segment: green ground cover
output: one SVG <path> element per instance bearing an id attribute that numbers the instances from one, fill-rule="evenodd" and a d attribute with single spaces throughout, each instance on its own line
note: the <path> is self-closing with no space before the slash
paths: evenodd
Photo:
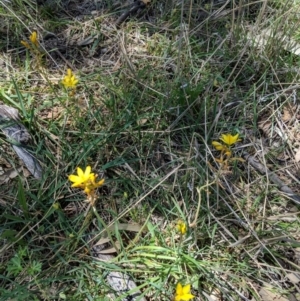
<path id="1" fill-rule="evenodd" d="M 120 1 L 46 1 L 37 5 L 34 1 L 2 1 L 0 7 L 1 20 L 0 51 L 0 102 L 19 110 L 21 120 L 32 136 L 32 149 L 43 170 L 42 179 L 35 179 L 14 152 L 10 141 L 0 133 L 0 255 L 0 300 L 129 300 L 129 291 L 115 292 L 106 280 L 111 272 L 120 272 L 130 276 L 141 292 L 140 300 L 181 300 L 178 285 L 189 285 L 195 300 L 299 300 L 300 224 L 297 197 L 300 193 L 300 145 L 299 82 L 300 78 L 299 1 L 148 1 L 118 25 L 116 20 L 131 8 Z M 89 165 L 98 179 L 88 177 L 81 188 L 73 187 L 67 176 L 77 174 L 77 166 L 85 170 Z M 95 249 L 97 243 L 107 247 L 111 260 L 101 260 L 104 253 Z M 104 185 L 87 186 L 101 179 L 105 180 Z M 69 68 L 78 82 L 66 77 Z M 284 185 L 294 192 L 293 196 L 282 191 Z"/>

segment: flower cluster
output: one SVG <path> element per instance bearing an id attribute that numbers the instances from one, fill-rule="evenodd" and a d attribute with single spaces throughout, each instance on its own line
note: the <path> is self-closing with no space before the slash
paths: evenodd
<path id="1" fill-rule="evenodd" d="M 89 201 L 93 207 L 96 197 L 95 190 L 104 184 L 104 179 L 97 181 L 97 175 L 92 172 L 91 166 L 87 166 L 84 171 L 79 167 L 77 167 L 77 175 L 72 175 L 74 174 L 68 176 L 69 181 L 73 182 L 72 187 L 81 188 L 87 194 L 88 198 L 88 203 Z M 177 283 L 174 296 L 173 301 L 189 301 L 195 297 L 191 292 L 191 284 L 182 285 L 181 283 Z M 185 222 L 181 220 L 179 220 L 176 227 L 179 233 L 182 235 L 186 234 L 187 230 L 187 226 Z M 53 208 L 57 210 L 60 207 L 54 203 Z"/>
<path id="2" fill-rule="evenodd" d="M 215 141 L 212 142 L 213 147 L 217 150 L 221 152 L 221 156 L 220 159 L 216 159 L 217 162 L 222 163 L 227 162 L 230 158 L 232 154 L 232 152 L 231 147 L 236 143 L 239 141 L 241 141 L 241 139 L 239 139 L 239 134 L 234 135 L 228 134 L 222 134 L 220 138 L 220 140 L 224 143 L 222 143 Z M 223 158 L 225 154 L 226 158 L 225 161 Z"/>
<path id="3" fill-rule="evenodd" d="M 104 179 L 101 179 L 101 180 L 97 182 L 96 180 L 97 176 L 96 174 L 91 172 L 91 166 L 87 166 L 84 172 L 79 166 L 77 169 L 77 175 L 69 175 L 68 179 L 72 182 L 73 182 L 72 187 L 77 187 L 83 189 L 84 191 L 88 196 L 89 197 L 94 196 L 94 193 L 96 189 L 104 184 Z"/>
<path id="4" fill-rule="evenodd" d="M 73 74 L 71 69 L 67 69 L 67 75 L 63 78 L 62 83 L 65 88 L 72 88 L 72 89 L 76 88 L 76 86 L 79 80 L 76 78 L 74 74 Z"/>
<path id="5" fill-rule="evenodd" d="M 189 284 L 183 286 L 180 282 L 176 286 L 176 290 L 175 295 L 173 301 L 188 301 L 194 298 L 194 294 L 193 296 L 190 291 L 191 289 L 191 285 Z M 180 233 L 181 237 L 182 238 L 187 232 L 187 225 L 183 220 L 179 220 L 177 223 L 176 228 L 179 233 Z"/>
<path id="6" fill-rule="evenodd" d="M 32 50 L 32 46 L 37 49 L 37 48 L 39 45 L 37 32 L 35 31 L 33 31 L 31 35 L 30 34 L 29 39 L 31 43 L 31 45 L 26 41 L 22 40 L 21 43 L 24 46 L 28 49 Z"/>
<path id="7" fill-rule="evenodd" d="M 190 289 L 191 291 L 191 286 L 192 285 L 188 284 L 184 286 L 183 287 L 181 283 L 178 283 L 176 287 L 176 291 L 174 299 L 174 301 L 188 301 L 194 298 L 195 296 L 191 294 Z"/>

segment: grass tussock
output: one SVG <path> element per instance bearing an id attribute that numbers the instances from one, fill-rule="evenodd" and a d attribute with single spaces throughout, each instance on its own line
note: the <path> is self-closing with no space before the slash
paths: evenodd
<path id="1" fill-rule="evenodd" d="M 44 168 L 41 180 L 33 177 L 13 150 L 12 143 L 4 134 L 0 134 L 0 209 L 1 231 L 0 300 L 128 300 L 135 291 L 140 293 L 134 300 L 150 300 L 247 300 L 299 300 L 299 238 L 300 150 L 299 95 L 299 1 L 214 1 L 145 1 L 117 27 L 116 23 L 134 4 L 115 1 L 42 1 L 16 1 L 1 1 L 0 70 L 0 103 L 18 109 L 23 124 L 31 135 L 30 150 Z M 127 276 L 137 285 L 120 291 L 109 280 L 115 272 Z M 83 182 L 75 187 L 67 178 L 72 174 L 83 178 Z M 90 165 L 92 174 L 76 174 L 77 167 L 84 169 Z M 0 130 L 6 126 L 0 116 Z M 287 187 L 294 193 L 285 193 Z"/>

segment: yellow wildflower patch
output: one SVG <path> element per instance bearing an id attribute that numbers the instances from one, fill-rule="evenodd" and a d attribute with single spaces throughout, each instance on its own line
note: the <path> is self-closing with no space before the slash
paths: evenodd
<path id="1" fill-rule="evenodd" d="M 187 225 L 181 220 L 179 220 L 176 227 L 178 231 L 181 235 L 185 235 L 187 231 Z"/>
<path id="2" fill-rule="evenodd" d="M 22 45 L 28 49 L 33 50 L 32 48 L 32 47 L 33 44 L 34 46 L 33 48 L 37 48 L 39 45 L 37 32 L 35 31 L 33 31 L 29 37 L 29 39 L 31 43 L 32 45 L 31 45 L 26 41 L 22 40 L 21 43 Z"/>
<path id="3" fill-rule="evenodd" d="M 191 285 L 189 284 L 182 286 L 181 283 L 178 283 L 176 287 L 176 291 L 174 299 L 174 301 L 188 301 L 194 298 L 195 296 L 191 294 L 190 289 L 191 291 Z"/>
<path id="4" fill-rule="evenodd" d="M 220 140 L 224 142 L 226 145 L 230 146 L 234 144 L 239 141 L 241 141 L 241 139 L 239 139 L 239 134 L 234 135 L 228 134 L 222 134 Z"/>
<path id="5" fill-rule="evenodd" d="M 73 182 L 72 187 L 77 187 L 83 189 L 85 193 L 89 196 L 93 194 L 95 190 L 95 189 L 103 185 L 105 180 L 101 179 L 100 181 L 96 181 L 97 176 L 96 174 L 91 172 L 91 167 L 87 166 L 84 172 L 80 167 L 77 167 L 77 175 L 69 175 L 68 179 L 72 182 Z"/>
<path id="6" fill-rule="evenodd" d="M 79 80 L 76 78 L 74 74 L 73 74 L 71 69 L 67 69 L 67 75 L 63 78 L 62 83 L 63 84 L 65 88 L 75 88 Z"/>
<path id="7" fill-rule="evenodd" d="M 37 47 L 39 45 L 37 36 L 37 32 L 35 31 L 33 31 L 29 38 L 32 43 L 33 44 Z"/>
<path id="8" fill-rule="evenodd" d="M 239 158 L 231 158 L 232 154 L 232 152 L 231 147 L 236 143 L 239 141 L 241 141 L 241 139 L 239 139 L 239 134 L 234 135 L 230 134 L 222 134 L 220 138 L 219 139 L 224 143 L 221 143 L 217 141 L 212 141 L 212 144 L 215 149 L 221 152 L 221 154 L 220 159 L 215 158 L 216 162 L 222 164 L 224 163 L 226 167 L 228 165 L 226 164 L 230 161 L 232 161 L 237 159 Z M 226 159 L 224 159 L 224 154 L 226 157 Z"/>

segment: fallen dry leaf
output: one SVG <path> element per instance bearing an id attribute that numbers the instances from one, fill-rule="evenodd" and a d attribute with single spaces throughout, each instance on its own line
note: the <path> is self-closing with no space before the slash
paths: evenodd
<path id="1" fill-rule="evenodd" d="M 0 185 L 8 182 L 9 180 L 14 178 L 21 172 L 22 168 L 21 167 L 17 169 L 17 170 L 13 168 L 7 170 L 2 174 L 0 176 Z"/>
<path id="2" fill-rule="evenodd" d="M 296 153 L 295 156 L 295 160 L 296 162 L 300 162 L 300 148 L 299 148 Z"/>
<path id="3" fill-rule="evenodd" d="M 121 247 L 120 243 L 118 242 L 114 242 L 115 247 L 113 247 L 106 249 L 101 250 L 96 253 L 100 254 L 109 254 L 118 253 Z"/>
<path id="4" fill-rule="evenodd" d="M 5 105 L 0 105 L 0 128 L 11 144 L 12 147 L 18 156 L 24 163 L 27 168 L 35 178 L 40 179 L 42 176 L 42 168 L 40 164 L 33 154 L 29 150 L 31 140 L 31 136 L 26 127 L 19 121 L 19 117 L 18 110 L 12 107 Z"/>
<path id="5" fill-rule="evenodd" d="M 268 136 L 270 132 L 270 129 L 272 125 L 272 122 L 269 120 L 262 120 L 258 122 L 258 128 L 262 130 L 265 135 Z"/>
<path id="6" fill-rule="evenodd" d="M 295 273 L 290 273 L 285 276 L 294 284 L 298 284 L 300 281 L 299 275 L 298 277 Z"/>
<path id="7" fill-rule="evenodd" d="M 262 300 L 267 301 L 289 301 L 289 300 L 278 293 L 272 291 L 272 287 L 270 286 L 265 286 L 264 288 L 263 286 L 259 292 L 259 296 L 260 295 Z"/>
<path id="8" fill-rule="evenodd" d="M 115 224 L 112 225 L 107 228 L 111 231 L 114 231 L 117 226 L 117 228 L 118 230 L 122 230 L 135 232 L 139 232 L 143 227 L 141 225 L 137 224 L 124 224 L 118 223 L 117 225 Z"/>
<path id="9" fill-rule="evenodd" d="M 287 122 L 290 121 L 293 116 L 291 110 L 291 108 L 288 108 L 286 105 L 283 109 L 283 113 L 282 118 L 281 116 L 283 122 Z"/>

